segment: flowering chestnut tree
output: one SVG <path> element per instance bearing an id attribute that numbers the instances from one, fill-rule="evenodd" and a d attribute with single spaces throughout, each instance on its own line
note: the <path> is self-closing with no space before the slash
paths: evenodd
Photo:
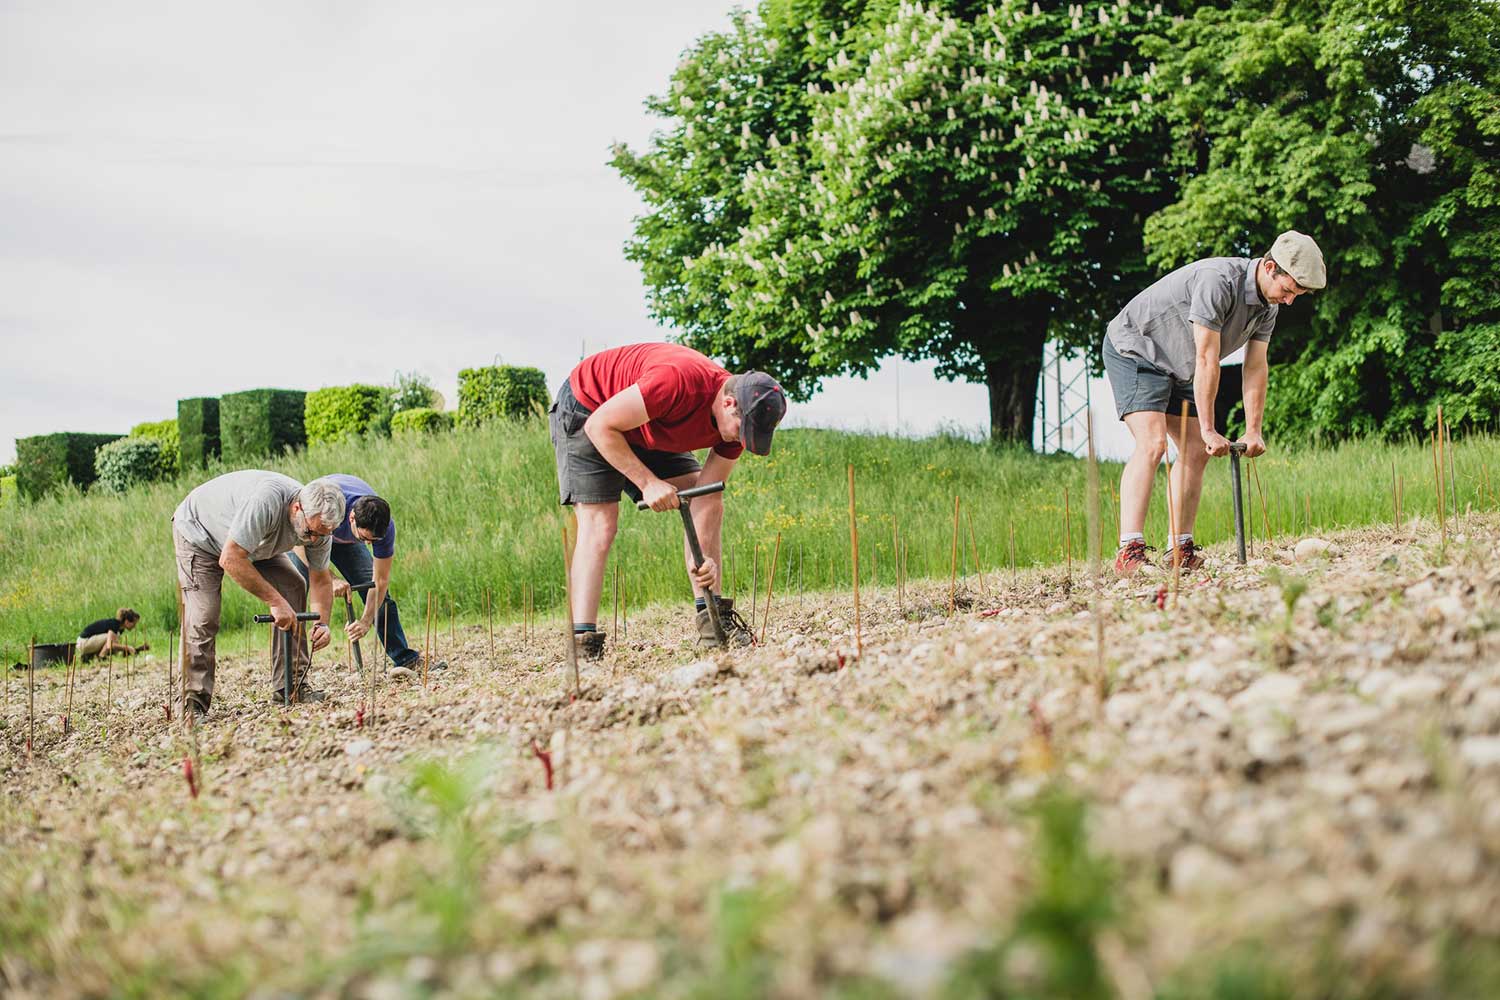
<path id="1" fill-rule="evenodd" d="M 765 0 L 755 14 L 737 12 L 729 30 L 702 38 L 687 51 L 668 87 L 648 105 L 666 124 L 643 152 L 617 146 L 612 164 L 641 192 L 647 206 L 626 253 L 642 265 L 654 316 L 679 328 L 685 341 L 736 366 L 775 371 L 793 395 L 804 399 L 827 374 L 865 373 L 887 355 L 937 360 L 939 374 L 987 384 L 993 438 L 1029 441 L 1043 344 L 1050 338 L 1093 351 L 1108 320 L 1148 277 L 1140 236 L 1142 221 L 1176 194 L 1151 66 L 1139 53 L 1142 39 L 1169 27 L 1172 9 L 1127 1 L 1050 5 L 1016 2 L 846 3 Z"/>

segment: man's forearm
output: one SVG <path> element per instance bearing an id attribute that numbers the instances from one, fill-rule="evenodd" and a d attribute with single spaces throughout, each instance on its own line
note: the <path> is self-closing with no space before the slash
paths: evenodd
<path id="1" fill-rule="evenodd" d="M 641 460 L 637 457 L 622 433 L 609 427 L 596 427 L 585 424 L 585 433 L 605 460 L 639 488 L 644 489 L 655 477 Z"/>
<path id="2" fill-rule="evenodd" d="M 1257 366 L 1253 369 L 1247 366 L 1244 373 L 1243 396 L 1246 424 L 1246 434 L 1260 436 L 1263 432 L 1263 418 L 1268 386 L 1268 369 L 1264 366 Z"/>
<path id="3" fill-rule="evenodd" d="M 227 551 L 221 559 L 221 566 L 228 575 L 247 592 L 269 606 L 284 599 L 266 579 L 256 570 L 252 561 L 247 556 Z"/>
<path id="4" fill-rule="evenodd" d="M 391 565 L 391 559 L 376 559 L 373 574 L 374 586 L 366 593 L 363 618 L 367 626 L 374 626 L 378 610 L 383 604 L 388 594 Z"/>
<path id="5" fill-rule="evenodd" d="M 1220 371 L 1218 361 L 1208 360 L 1200 356 L 1195 367 L 1194 382 L 1194 396 L 1200 430 L 1205 434 L 1215 431 L 1215 407 L 1220 377 Z M 1169 419 L 1178 415 L 1168 414 Z"/>

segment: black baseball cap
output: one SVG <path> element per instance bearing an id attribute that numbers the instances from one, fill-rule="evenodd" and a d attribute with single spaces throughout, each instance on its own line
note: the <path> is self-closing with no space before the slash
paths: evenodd
<path id="1" fill-rule="evenodd" d="M 787 410 L 786 396 L 779 384 L 768 373 L 753 371 L 740 376 L 737 380 L 733 394 L 741 414 L 741 442 L 752 454 L 765 455 L 770 453 L 773 434 Z"/>

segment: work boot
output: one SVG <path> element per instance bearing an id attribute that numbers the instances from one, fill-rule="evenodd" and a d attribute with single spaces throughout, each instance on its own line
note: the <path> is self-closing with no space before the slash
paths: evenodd
<path id="1" fill-rule="evenodd" d="M 734 608 L 733 600 L 715 596 L 721 624 L 727 639 L 727 645 L 731 647 L 745 647 L 753 644 L 753 632 L 750 626 Z M 720 642 L 714 630 L 712 619 L 707 608 L 697 611 L 697 624 L 699 644 L 711 648 L 720 646 Z"/>
<path id="2" fill-rule="evenodd" d="M 602 661 L 607 641 L 607 633 L 597 631 L 575 633 L 573 637 L 575 652 L 578 659 L 590 662 Z"/>
<path id="3" fill-rule="evenodd" d="M 1181 571 L 1188 572 L 1195 570 L 1203 566 L 1205 561 L 1201 549 L 1190 539 L 1172 548 L 1168 549 L 1162 561 L 1163 568 L 1169 571 L 1173 568 L 1174 554 L 1180 550 Z"/>
<path id="4" fill-rule="evenodd" d="M 1124 579 L 1131 576 L 1142 567 L 1148 565 L 1150 561 L 1149 552 L 1154 551 L 1154 547 L 1146 545 L 1143 540 L 1134 539 L 1119 547 L 1114 566 L 1116 574 Z"/>

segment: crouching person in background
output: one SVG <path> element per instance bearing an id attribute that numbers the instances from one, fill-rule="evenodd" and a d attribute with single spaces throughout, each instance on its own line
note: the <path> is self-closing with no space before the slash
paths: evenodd
<path id="1" fill-rule="evenodd" d="M 283 701 L 285 670 L 292 669 L 300 690 L 310 658 L 308 640 L 313 651 L 328 645 L 332 582 L 329 566 L 332 533 L 344 518 L 344 497 L 337 485 L 323 478 L 304 485 L 284 475 L 259 469 L 227 473 L 197 487 L 181 502 L 172 519 L 179 582 L 183 590 L 185 643 L 187 652 L 184 711 L 199 719 L 208 712 L 212 699 L 216 661 L 216 636 L 220 625 L 222 580 L 225 574 L 268 607 L 276 628 L 289 632 L 297 626 L 295 615 L 310 602 L 319 619 L 298 639 L 295 665 L 286 664 L 281 642 L 273 643 L 273 699 Z M 306 549 L 309 574 L 306 582 L 287 555 L 299 544 Z M 322 701 L 322 692 L 299 690 L 299 701 Z"/>
<path id="2" fill-rule="evenodd" d="M 115 654 L 131 655 L 149 649 L 149 644 L 145 643 L 132 647 L 124 642 L 124 632 L 136 628 L 141 616 L 131 608 L 119 608 L 114 618 L 101 619 L 89 624 L 80 632 L 77 643 L 76 654 L 79 661 L 97 657 L 103 659 Z"/>

